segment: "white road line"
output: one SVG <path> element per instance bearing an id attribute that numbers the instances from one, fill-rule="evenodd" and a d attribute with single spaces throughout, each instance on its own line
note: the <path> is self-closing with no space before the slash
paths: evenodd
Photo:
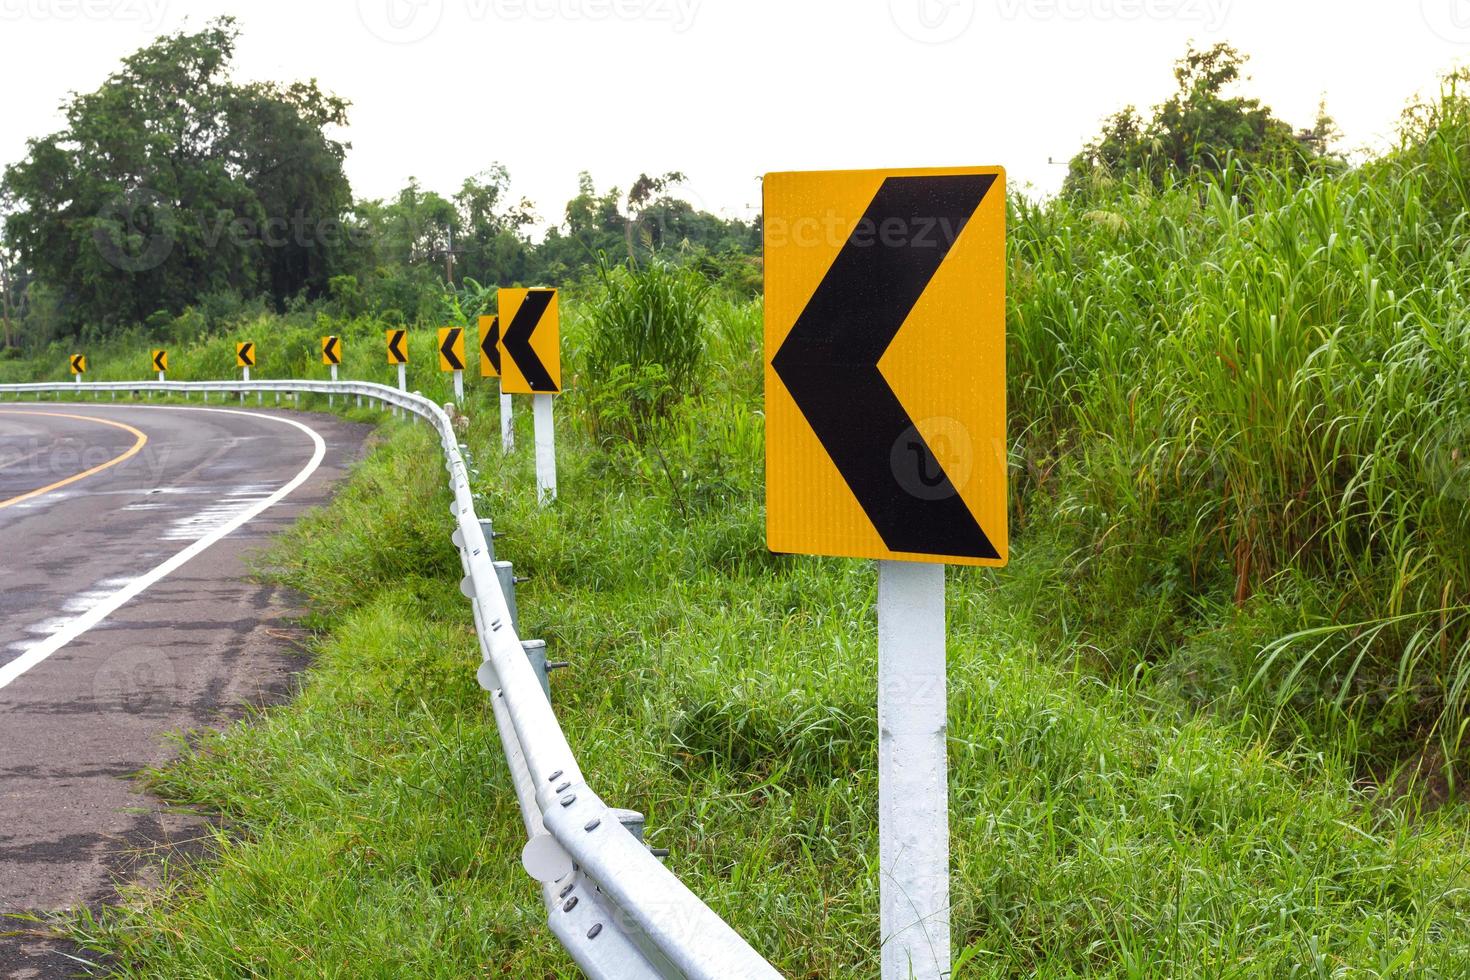
<path id="1" fill-rule="evenodd" d="M 175 555 L 87 609 L 85 613 L 69 621 L 46 639 L 28 648 L 25 653 L 0 667 L 0 689 L 4 688 L 28 671 L 97 625 L 129 601 L 286 497 L 308 479 L 319 467 L 325 456 L 326 446 L 321 436 L 308 426 L 290 418 L 240 410 L 195 408 L 179 406 L 127 406 L 156 411 L 203 411 L 265 419 L 291 425 L 307 434 L 314 442 L 314 453 L 307 465 L 287 483 L 268 497 L 255 503 L 226 523 L 217 527 Z"/>

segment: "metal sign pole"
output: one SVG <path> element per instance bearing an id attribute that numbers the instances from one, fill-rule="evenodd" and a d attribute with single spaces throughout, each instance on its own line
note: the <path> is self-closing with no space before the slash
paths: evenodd
<path id="1" fill-rule="evenodd" d="M 950 976 L 949 838 L 947 780 L 947 730 L 944 565 L 884 560 L 878 561 L 878 675 L 881 976 L 886 980 L 938 980 Z"/>
<path id="2" fill-rule="evenodd" d="M 453 370 L 453 381 L 456 404 L 462 405 L 464 398 L 463 370 Z"/>
<path id="3" fill-rule="evenodd" d="M 406 382 L 406 364 L 400 362 L 397 366 L 398 389 L 401 392 L 407 393 Z M 396 407 L 394 411 L 395 416 L 402 415 L 401 411 Z"/>
<path id="4" fill-rule="evenodd" d="M 514 449 L 513 402 L 512 396 L 504 391 L 503 381 L 498 383 L 500 390 L 500 420 L 503 452 L 508 453 Z"/>
<path id="5" fill-rule="evenodd" d="M 338 367 L 335 363 L 330 366 L 330 375 L 331 381 L 336 382 L 338 381 Z M 335 394 L 329 394 L 329 407 L 335 404 Z"/>
<path id="6" fill-rule="evenodd" d="M 533 399 L 533 417 L 538 503 L 543 505 L 556 498 L 557 490 L 553 419 L 553 394 L 534 394 Z"/>
<path id="7" fill-rule="evenodd" d="M 250 381 L 251 375 L 250 369 L 248 366 L 242 368 L 243 374 L 243 380 L 246 384 Z M 243 404 L 245 400 L 245 394 L 242 390 L 240 394 L 240 402 Z"/>

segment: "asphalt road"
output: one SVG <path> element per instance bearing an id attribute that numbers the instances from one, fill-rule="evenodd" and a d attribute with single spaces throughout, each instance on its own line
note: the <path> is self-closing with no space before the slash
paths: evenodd
<path id="1" fill-rule="evenodd" d="M 112 897 L 116 881 L 146 874 L 148 852 L 184 847 L 201 832 L 198 820 L 166 812 L 126 777 L 172 756 L 166 733 L 227 722 L 245 707 L 281 699 L 301 661 L 290 641 L 297 610 L 289 593 L 248 580 L 247 557 L 307 509 L 325 502 L 331 487 L 360 455 L 367 428 L 327 416 L 268 411 L 251 406 L 188 408 L 0 401 L 0 916 L 98 905 Z M 21 920 L 0 917 L 0 977 L 74 976 L 79 964 Z"/>

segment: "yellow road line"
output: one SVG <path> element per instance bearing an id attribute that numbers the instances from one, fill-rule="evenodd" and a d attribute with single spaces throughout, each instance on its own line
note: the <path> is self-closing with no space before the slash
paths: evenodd
<path id="1" fill-rule="evenodd" d="M 63 413 L 30 411 L 0 411 L 0 415 L 33 416 L 44 416 L 99 423 L 127 431 L 137 437 L 134 445 L 123 453 L 99 465 L 38 489 L 4 500 L 0 500 L 0 510 L 56 490 L 96 474 L 125 461 L 139 453 L 149 439 L 145 433 L 129 425 L 109 419 Z"/>

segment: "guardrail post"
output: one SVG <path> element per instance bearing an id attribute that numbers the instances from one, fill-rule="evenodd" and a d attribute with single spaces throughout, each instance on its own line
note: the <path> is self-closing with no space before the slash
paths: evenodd
<path id="1" fill-rule="evenodd" d="M 546 641 L 539 640 L 522 640 L 522 646 L 545 695 L 550 701 L 550 694 L 546 647 Z"/>
<path id="2" fill-rule="evenodd" d="M 484 535 L 487 544 L 489 561 L 495 562 L 495 549 L 494 540 L 497 535 L 493 530 L 492 525 L 492 521 L 487 519 L 479 519 L 478 522 Z"/>
<path id="3" fill-rule="evenodd" d="M 505 561 L 494 561 L 493 565 L 500 583 L 501 589 L 506 601 L 513 629 L 519 634 L 520 629 L 515 587 L 516 583 L 512 563 Z"/>

